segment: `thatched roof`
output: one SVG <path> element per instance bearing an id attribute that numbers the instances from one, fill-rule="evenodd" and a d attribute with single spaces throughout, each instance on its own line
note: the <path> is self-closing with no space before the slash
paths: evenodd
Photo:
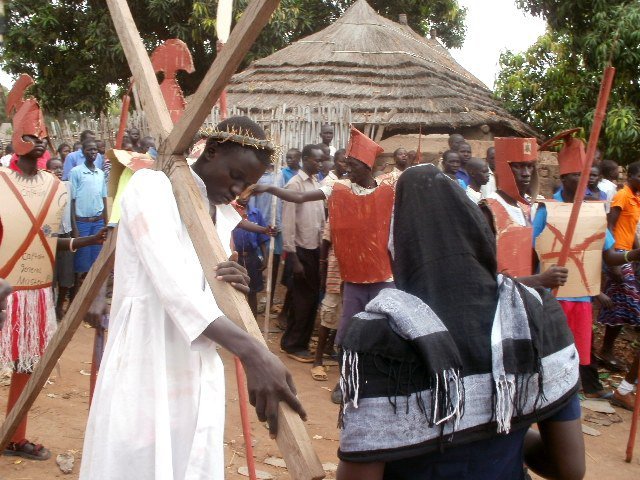
<path id="1" fill-rule="evenodd" d="M 283 106 L 330 105 L 345 104 L 351 107 L 353 123 L 375 122 L 386 125 L 386 133 L 417 131 L 419 125 L 431 132 L 444 133 L 487 124 L 495 135 L 536 135 L 533 130 L 503 109 L 486 86 L 456 62 L 445 48 L 435 38 L 425 39 L 407 26 L 396 23 L 377 14 L 365 0 L 358 0 L 332 25 L 250 65 L 246 70 L 235 75 L 228 88 L 229 105 L 250 110 L 273 110 Z"/>

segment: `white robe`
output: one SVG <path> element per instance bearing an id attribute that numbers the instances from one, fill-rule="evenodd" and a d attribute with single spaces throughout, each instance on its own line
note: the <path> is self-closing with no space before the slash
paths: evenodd
<path id="1" fill-rule="evenodd" d="M 115 278 L 108 340 L 86 428 L 80 475 L 82 480 L 208 480 L 224 478 L 223 436 L 225 395 L 223 366 L 214 343 L 201 334 L 211 322 L 222 315 L 204 278 L 204 274 L 185 226 L 181 221 L 170 182 L 164 173 L 150 170 L 140 170 L 133 176 L 122 200 L 122 215 L 118 232 L 115 268 Z M 216 228 L 229 255 L 232 230 L 241 219 L 231 206 L 218 206 Z M 204 194 L 204 183 L 194 175 Z"/>

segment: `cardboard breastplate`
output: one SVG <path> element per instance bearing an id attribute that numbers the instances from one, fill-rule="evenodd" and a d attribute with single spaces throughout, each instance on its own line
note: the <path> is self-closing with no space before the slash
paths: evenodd
<path id="1" fill-rule="evenodd" d="M 390 184 L 384 184 L 368 195 L 355 195 L 349 187 L 336 182 L 329 200 L 329 219 L 331 227 L 331 240 L 343 280 L 352 283 L 375 283 L 385 281 L 392 277 L 392 273 L 388 249 L 389 231 L 394 199 L 394 189 Z"/>
<path id="2" fill-rule="evenodd" d="M 33 177 L 25 177 L 6 168 L 0 168 L 0 221 L 2 225 L 0 240 L 0 277 L 7 279 L 15 290 L 39 289 L 50 286 L 52 282 L 58 231 L 60 226 L 63 210 L 68 200 L 67 188 L 54 175 L 41 171 Z"/>
<path id="3" fill-rule="evenodd" d="M 530 276 L 533 272 L 533 226 L 522 226 L 513 220 L 506 209 L 498 200 L 489 198 L 486 201 L 492 213 L 496 230 L 497 260 L 498 272 L 504 272 L 514 277 Z"/>

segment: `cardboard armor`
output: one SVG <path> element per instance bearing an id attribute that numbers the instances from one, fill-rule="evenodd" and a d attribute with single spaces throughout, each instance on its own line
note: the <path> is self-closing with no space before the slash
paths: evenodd
<path id="1" fill-rule="evenodd" d="M 569 252 L 568 262 L 565 266 L 569 271 L 568 282 L 563 286 L 559 287 L 557 297 L 573 297 L 594 296 L 599 294 L 601 290 L 602 250 L 604 246 L 607 226 L 604 202 L 584 202 L 581 207 L 578 221 Z M 551 266 L 557 263 L 565 240 L 564 236 L 566 232 L 573 203 L 550 201 L 545 202 L 547 213 L 547 226 L 536 241 L 536 249 L 540 262 L 540 271 L 544 272 Z"/>
<path id="2" fill-rule="evenodd" d="M 532 275 L 533 271 L 533 252 L 532 248 L 533 230 L 532 225 L 522 226 L 513 220 L 504 206 L 496 199 L 489 198 L 484 201 L 489 207 L 493 217 L 496 234 L 497 256 L 498 272 L 504 272 L 514 277 L 520 277 Z M 529 205 L 519 204 L 527 217 L 530 210 Z"/>
<path id="3" fill-rule="evenodd" d="M 53 277 L 57 240 L 57 236 L 64 208 L 69 200 L 66 186 L 50 173 L 41 171 L 34 177 L 27 177 L 6 168 L 0 168 L 0 277 L 5 278 L 12 286 L 14 290 L 33 290 L 51 286 Z"/>
<path id="4" fill-rule="evenodd" d="M 375 191 L 367 195 L 355 195 L 350 187 L 341 182 L 335 182 L 329 201 L 329 220 L 331 227 L 331 240 L 340 269 L 342 279 L 347 282 L 364 284 L 382 282 L 392 277 L 392 273 L 388 249 L 389 232 L 394 200 L 394 189 L 388 182 L 378 187 Z"/>

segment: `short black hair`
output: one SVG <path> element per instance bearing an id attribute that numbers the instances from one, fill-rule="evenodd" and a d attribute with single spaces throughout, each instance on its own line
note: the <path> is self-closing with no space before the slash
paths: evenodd
<path id="1" fill-rule="evenodd" d="M 346 149 L 342 148 L 337 150 L 336 150 L 334 154 L 334 157 L 340 154 L 342 155 L 346 155 Z"/>
<path id="2" fill-rule="evenodd" d="M 93 139 L 95 140 L 86 140 L 82 142 L 82 150 L 84 150 L 87 146 L 88 145 L 92 143 L 96 144 L 97 147 L 97 140 Z"/>
<path id="3" fill-rule="evenodd" d="M 13 147 L 11 142 L 10 142 L 5 146 L 5 150 L 6 154 L 12 154 L 14 151 Z"/>
<path id="4" fill-rule="evenodd" d="M 638 161 L 631 163 L 627 168 L 627 175 L 631 176 L 632 175 L 637 175 L 640 171 L 640 161 Z"/>
<path id="5" fill-rule="evenodd" d="M 316 144 L 308 144 L 303 147 L 302 154 L 302 158 L 308 158 L 311 154 L 313 150 L 323 150 Z"/>
<path id="6" fill-rule="evenodd" d="M 619 171 L 619 167 L 618 163 L 612 160 L 605 159 L 600 162 L 600 170 L 604 177 L 610 177 L 614 175 L 617 176 Z"/>
<path id="7" fill-rule="evenodd" d="M 64 142 L 57 147 L 57 150 L 58 154 L 61 154 L 62 149 L 63 149 L 66 147 L 70 149 L 71 151 L 71 147 L 68 143 Z"/>
<path id="8" fill-rule="evenodd" d="M 80 134 L 80 143 L 83 143 L 89 135 L 94 136 L 95 138 L 95 134 L 92 130 L 86 129 L 87 130 L 83 130 Z"/>
<path id="9" fill-rule="evenodd" d="M 592 164 L 591 169 L 596 168 L 598 170 L 598 174 L 600 175 L 602 171 L 601 165 L 593 163 L 595 164 Z"/>
<path id="10" fill-rule="evenodd" d="M 406 152 L 406 148 L 402 147 L 400 147 L 396 149 L 393 153 L 393 157 L 395 157 L 398 153 L 401 150 L 405 150 Z"/>
<path id="11" fill-rule="evenodd" d="M 217 131 L 240 132 L 259 140 L 267 139 L 263 128 L 258 124 L 246 116 L 235 116 L 228 118 L 217 125 Z M 231 151 L 240 148 L 247 148 L 253 150 L 261 163 L 267 166 L 271 165 L 271 151 L 267 149 L 259 149 L 248 146 L 244 146 L 238 143 L 230 142 L 221 142 L 211 136 L 207 141 L 206 148 L 215 144 L 215 148 L 224 151 Z"/>
<path id="12" fill-rule="evenodd" d="M 442 158 L 443 162 L 446 161 L 447 156 L 454 154 L 458 155 L 458 152 L 454 150 L 447 150 L 442 154 Z"/>
<path id="13" fill-rule="evenodd" d="M 46 163 L 46 169 L 50 169 L 51 168 L 50 163 L 54 161 L 58 161 L 62 163 L 62 161 L 60 158 L 56 157 L 52 157 L 48 159 Z"/>

